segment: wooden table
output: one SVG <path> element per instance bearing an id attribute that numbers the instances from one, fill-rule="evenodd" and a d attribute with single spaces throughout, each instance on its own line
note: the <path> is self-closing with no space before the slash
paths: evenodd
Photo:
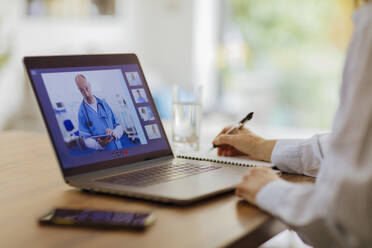
<path id="1" fill-rule="evenodd" d="M 283 224 L 253 206 L 241 201 L 231 193 L 214 197 L 186 207 L 180 207 L 121 197 L 85 193 L 66 185 L 63 180 L 51 145 L 47 136 L 42 134 L 16 131 L 18 132 L 7 132 L 0 134 L 0 183 L 1 227 L 0 238 L 2 247 L 219 247 L 223 246 L 246 247 L 255 247 L 286 228 Z M 38 226 L 37 218 L 52 208 L 57 206 L 62 207 L 91 208 L 121 210 L 154 210 L 158 218 L 154 225 L 144 232 L 124 231 L 110 231 Z M 309 181 L 313 180 L 302 176 L 286 175 L 292 181 Z"/>

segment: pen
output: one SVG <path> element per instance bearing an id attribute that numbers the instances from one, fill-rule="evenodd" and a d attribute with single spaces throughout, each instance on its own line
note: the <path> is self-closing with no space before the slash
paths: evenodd
<path id="1" fill-rule="evenodd" d="M 251 112 L 245 116 L 238 124 L 231 127 L 225 134 L 229 134 L 235 131 L 235 130 L 239 130 L 240 129 L 249 121 L 253 118 L 253 116 L 254 112 Z M 213 147 L 210 149 L 216 148 L 219 146 L 214 144 L 213 143 Z"/>

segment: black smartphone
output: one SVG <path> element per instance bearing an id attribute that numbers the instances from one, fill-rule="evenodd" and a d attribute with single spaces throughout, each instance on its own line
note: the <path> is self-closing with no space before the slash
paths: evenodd
<path id="1" fill-rule="evenodd" d="M 150 212 L 135 212 L 113 211 L 100 210 L 84 209 L 70 209 L 56 208 L 44 215 L 39 218 L 39 223 L 49 225 L 77 226 L 99 228 L 117 229 L 124 228 L 130 228 L 134 229 L 141 230 L 153 224 L 156 218 L 154 214 Z"/>

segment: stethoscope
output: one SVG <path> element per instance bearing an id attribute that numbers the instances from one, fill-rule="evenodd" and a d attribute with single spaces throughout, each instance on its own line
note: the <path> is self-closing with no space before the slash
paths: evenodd
<path id="1" fill-rule="evenodd" d="M 90 134 L 93 135 L 93 131 L 92 133 L 91 128 L 93 125 L 93 123 L 89 117 L 89 116 L 86 106 L 86 104 L 83 100 L 83 105 L 85 114 L 87 119 L 88 126 Z M 101 108 L 105 111 L 105 115 L 104 118 L 106 122 L 107 126 L 109 126 L 107 122 L 107 118 L 108 116 L 106 110 L 101 102 L 96 99 L 97 103 L 97 113 L 99 113 L 99 107 L 101 104 Z M 102 117 L 104 116 L 99 116 Z"/>
<path id="2" fill-rule="evenodd" d="M 93 132 L 92 132 L 91 128 L 93 125 L 93 123 L 89 117 L 89 115 L 86 106 L 87 102 L 86 104 L 83 99 L 83 104 L 84 110 L 88 123 L 88 128 L 91 135 L 93 136 Z M 99 113 L 99 107 L 101 104 L 101 108 L 105 111 L 105 115 L 99 117 L 103 117 L 105 120 L 107 127 L 109 127 L 109 125 L 107 121 L 108 117 L 106 109 L 102 103 L 103 102 L 99 101 L 95 96 L 97 104 L 97 113 Z M 115 145 L 117 150 L 119 149 L 115 141 L 114 143 Z"/>

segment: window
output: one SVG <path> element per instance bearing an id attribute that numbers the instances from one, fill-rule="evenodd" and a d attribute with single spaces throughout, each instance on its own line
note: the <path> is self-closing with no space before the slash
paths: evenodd
<path id="1" fill-rule="evenodd" d="M 27 15 L 33 17 L 52 16 L 65 17 L 69 17 L 73 16 L 78 17 L 110 16 L 115 16 L 115 10 L 116 0 L 63 0 L 65 1 L 57 0 L 27 0 Z"/>
<path id="2" fill-rule="evenodd" d="M 231 113 L 240 115 L 244 112 L 257 111 L 256 120 L 268 125 L 325 128 L 329 128 L 338 102 L 338 89 L 340 85 L 344 56 L 351 29 L 350 11 L 352 7 L 352 1 L 340 0 L 319 1 L 315 0 L 221 0 L 221 21 L 218 57 L 219 89 L 220 108 Z"/>

